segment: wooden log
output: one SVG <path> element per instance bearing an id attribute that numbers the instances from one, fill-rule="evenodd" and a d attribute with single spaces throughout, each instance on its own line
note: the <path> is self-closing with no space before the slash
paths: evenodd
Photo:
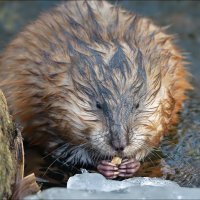
<path id="1" fill-rule="evenodd" d="M 39 191 L 39 187 L 36 182 L 34 174 L 32 174 L 24 178 L 24 154 L 23 143 L 20 130 L 16 128 L 16 125 L 12 121 L 11 117 L 9 114 L 7 105 L 6 100 L 1 90 L 0 91 L 0 199 L 20 199 L 27 195 L 34 193 Z"/>

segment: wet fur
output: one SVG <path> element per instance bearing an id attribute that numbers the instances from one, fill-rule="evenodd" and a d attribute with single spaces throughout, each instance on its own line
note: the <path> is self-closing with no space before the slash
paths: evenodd
<path id="1" fill-rule="evenodd" d="M 63 145 L 54 152 L 57 157 L 69 157 L 66 162 L 92 163 L 99 159 L 111 156 L 116 153 L 109 144 L 109 140 L 128 140 L 128 145 L 124 152 L 124 156 L 142 159 L 158 144 L 171 125 L 177 123 L 179 111 L 185 98 L 185 91 L 191 87 L 186 79 L 188 74 L 184 67 L 185 62 L 182 54 L 173 42 L 173 36 L 166 34 L 165 29 L 157 27 L 151 20 L 144 18 L 103 1 L 69 1 L 48 12 L 41 15 L 38 20 L 29 25 L 10 43 L 0 58 L 1 78 L 1 85 L 7 97 L 13 115 L 23 126 L 23 136 L 33 145 L 38 145 L 50 152 L 58 144 Z M 100 110 L 96 106 L 96 101 L 100 102 Z"/>

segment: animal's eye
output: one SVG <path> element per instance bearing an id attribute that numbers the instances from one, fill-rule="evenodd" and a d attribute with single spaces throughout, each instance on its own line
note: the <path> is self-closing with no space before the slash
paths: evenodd
<path id="1" fill-rule="evenodd" d="M 102 109 L 102 104 L 101 106 L 100 102 L 96 101 L 96 106 L 98 109 Z"/>
<path id="2" fill-rule="evenodd" d="M 139 103 L 137 103 L 135 107 L 137 110 L 139 107 Z"/>

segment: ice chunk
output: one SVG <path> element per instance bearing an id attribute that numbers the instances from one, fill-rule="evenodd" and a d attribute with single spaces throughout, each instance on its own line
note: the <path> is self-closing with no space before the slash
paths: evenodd
<path id="1" fill-rule="evenodd" d="M 171 181 L 164 180 L 156 178 L 151 178 L 143 177 L 145 178 L 140 177 L 136 178 L 136 177 L 124 180 L 124 181 L 107 180 L 105 177 L 100 174 L 94 173 L 85 173 L 81 174 L 78 174 L 68 179 L 67 187 L 68 189 L 81 190 L 88 190 L 93 191 L 91 190 L 99 191 L 103 191 L 107 192 L 110 191 L 114 191 L 124 189 L 133 186 L 142 186 L 146 185 L 155 186 L 174 186 L 179 187 L 178 184 Z"/>
<path id="2" fill-rule="evenodd" d="M 109 191 L 113 191 L 126 188 L 131 186 L 132 184 L 128 182 L 125 183 L 120 181 L 108 180 L 103 176 L 101 174 L 93 173 L 84 173 L 82 174 L 78 174 L 72 177 L 68 180 L 67 187 L 68 189 L 81 190 L 88 190 L 93 191 L 91 190 L 99 191 L 103 191 L 107 192 Z"/>
<path id="3" fill-rule="evenodd" d="M 156 178 L 137 177 L 128 179 L 123 181 L 108 180 L 99 174 L 93 173 L 84 173 L 82 174 L 76 175 L 70 178 L 67 184 L 67 188 L 52 188 L 41 192 L 36 195 L 26 197 L 25 200 L 33 200 L 46 199 L 50 200 L 57 199 L 199 199 L 200 195 L 200 188 L 186 188 L 178 186 L 178 184 L 174 182 L 160 179 Z"/>

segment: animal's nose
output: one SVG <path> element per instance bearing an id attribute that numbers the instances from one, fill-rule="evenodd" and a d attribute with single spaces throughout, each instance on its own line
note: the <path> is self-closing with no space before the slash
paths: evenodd
<path id="1" fill-rule="evenodd" d="M 114 150 L 119 151 L 117 152 L 122 152 L 128 144 L 127 137 L 127 135 L 125 131 L 122 127 L 123 126 L 119 125 L 115 124 L 116 125 L 113 125 L 110 131 L 111 136 L 110 139 L 110 144 Z"/>
<path id="2" fill-rule="evenodd" d="M 127 145 L 127 141 L 124 139 L 120 138 L 117 140 L 113 140 L 111 141 L 111 145 L 114 149 L 115 150 L 119 152 L 122 152 L 125 148 Z"/>

